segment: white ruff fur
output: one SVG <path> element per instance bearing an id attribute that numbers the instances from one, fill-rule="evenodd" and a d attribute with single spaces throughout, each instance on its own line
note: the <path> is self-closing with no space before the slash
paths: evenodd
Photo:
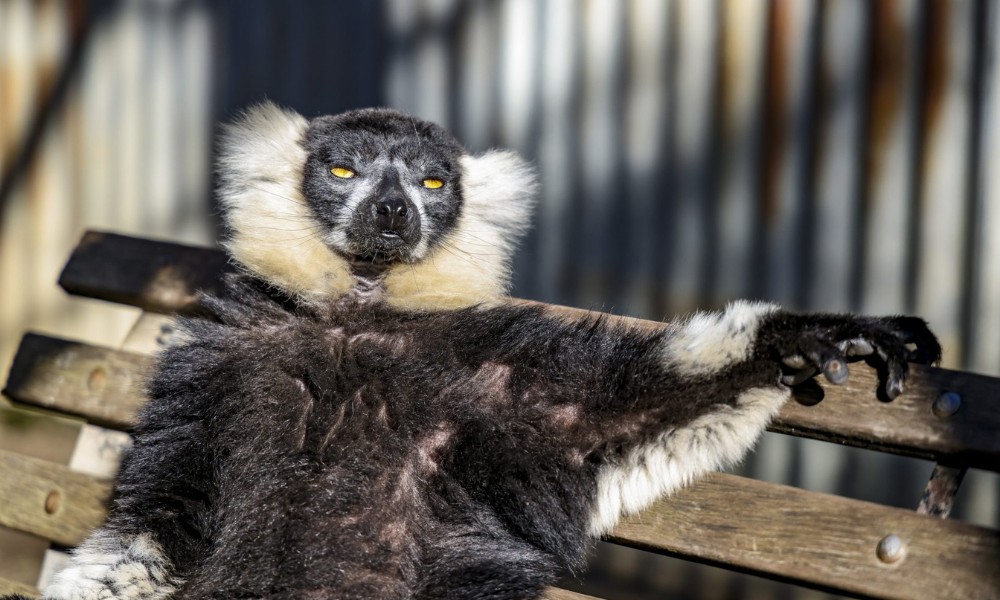
<path id="1" fill-rule="evenodd" d="M 43 591 L 45 600 L 161 600 L 169 598 L 183 582 L 169 575 L 170 565 L 158 544 L 147 535 L 120 537 L 106 530 L 98 530 L 79 547 L 74 552 L 67 566 L 57 574 L 52 584 Z"/>
<path id="2" fill-rule="evenodd" d="M 219 167 L 221 181 L 220 194 L 232 235 L 224 245 L 239 265 L 292 295 L 313 302 L 326 302 L 349 292 L 355 285 L 348 263 L 325 244 L 321 236 L 312 234 L 322 225 L 314 218 L 300 190 L 307 154 L 301 143 L 309 122 L 298 114 L 268 102 L 252 108 L 224 130 Z M 517 240 L 528 227 L 537 191 L 537 177 L 531 166 L 513 152 L 494 151 L 478 156 L 461 157 L 464 206 L 455 228 L 422 259 L 412 264 L 399 263 L 388 267 L 384 280 L 388 301 L 398 308 L 409 310 L 437 310 L 496 304 L 506 296 L 510 278 L 510 262 Z"/>
<path id="3" fill-rule="evenodd" d="M 318 224 L 307 205 L 300 188 L 307 154 L 301 143 L 309 122 L 299 115 L 268 102 L 249 109 L 236 121 L 224 129 L 218 166 L 221 180 L 220 194 L 226 220 L 233 234 L 225 245 L 231 256 L 244 268 L 263 277 L 289 294 L 314 301 L 340 296 L 350 290 L 353 284 L 348 263 L 332 251 L 313 230 Z"/>
<path id="4" fill-rule="evenodd" d="M 749 451 L 790 394 L 790 390 L 775 383 L 775 387 L 750 389 L 739 395 L 735 406 L 721 405 L 682 428 L 666 431 L 651 442 L 632 450 L 621 462 L 604 465 L 599 473 L 596 501 L 590 524 L 590 532 L 597 537 L 611 530 L 622 515 L 638 512 L 660 497 L 688 484 L 696 477 L 735 464 Z M 667 368 L 687 376 L 708 376 L 749 358 L 762 317 L 780 308 L 772 304 L 735 301 L 720 313 L 698 313 L 671 333 L 664 343 L 664 361 Z"/>
<path id="5" fill-rule="evenodd" d="M 685 323 L 679 326 L 669 338 L 665 346 L 665 357 L 669 368 L 691 376 L 709 375 L 746 359 L 756 337 L 757 329 L 762 318 L 780 308 L 774 304 L 741 300 L 730 303 L 723 312 L 697 313 Z"/>
<path id="6" fill-rule="evenodd" d="M 590 533 L 595 537 L 609 532 L 623 515 L 633 514 L 645 508 L 660 497 L 688 484 L 696 477 L 736 464 L 755 443 L 766 427 L 790 395 L 790 389 L 777 387 L 749 389 L 739 396 L 736 406 L 719 406 L 714 412 L 701 416 L 683 428 L 664 432 L 654 442 L 632 450 L 621 463 L 604 465 L 598 474 L 596 501 L 590 523 Z"/>

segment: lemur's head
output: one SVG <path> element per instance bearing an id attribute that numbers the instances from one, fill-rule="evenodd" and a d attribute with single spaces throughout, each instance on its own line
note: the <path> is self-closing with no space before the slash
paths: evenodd
<path id="1" fill-rule="evenodd" d="M 219 153 L 220 192 L 228 233 L 224 246 L 240 266 L 292 295 L 308 301 L 321 302 L 341 296 L 353 288 L 358 270 L 381 277 L 389 302 L 406 309 L 455 308 L 497 301 L 507 293 L 509 265 L 516 241 L 527 227 L 537 186 L 534 172 L 527 163 L 511 152 L 493 152 L 471 157 L 453 136 L 439 126 L 387 109 L 365 109 L 309 120 L 267 102 L 249 110 L 225 129 Z"/>
<path id="2" fill-rule="evenodd" d="M 465 151 L 455 138 L 439 126 L 385 109 L 366 109 L 314 119 L 306 131 L 305 146 L 308 153 L 303 180 L 305 200 L 316 217 L 326 228 L 325 237 L 333 249 L 350 260 L 379 263 L 398 261 L 413 262 L 420 260 L 454 228 L 462 207 L 462 181 L 460 160 Z"/>

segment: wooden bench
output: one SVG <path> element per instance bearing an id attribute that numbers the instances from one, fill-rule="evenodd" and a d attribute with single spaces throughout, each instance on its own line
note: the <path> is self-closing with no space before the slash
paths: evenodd
<path id="1" fill-rule="evenodd" d="M 623 523 L 608 537 L 611 542 L 858 597 L 969 599 L 1000 598 L 1000 532 L 945 518 L 966 468 L 1000 471 L 1000 379 L 943 369 L 916 367 L 907 393 L 890 403 L 875 399 L 875 373 L 858 366 L 846 386 L 822 387 L 822 393 L 798 394 L 771 427 L 772 431 L 937 461 L 937 465 L 916 512 L 724 474 L 712 475 Z M 170 313 L 191 311 L 197 307 L 196 289 L 212 290 L 229 265 L 220 251 L 93 232 L 85 235 L 60 276 L 60 285 L 71 294 L 137 306 L 144 310 L 121 348 L 105 348 L 29 333 L 23 337 L 3 393 L 13 402 L 87 419 L 70 466 L 0 450 L 0 524 L 52 541 L 39 586 L 66 554 L 103 520 L 117 458 L 128 442 L 127 431 L 143 401 L 139 388 L 152 354 L 171 339 Z M 0 579 L 0 593 L 38 594 L 36 589 Z M 586 598 L 570 591 L 552 590 L 551 598 Z M 89 467 L 85 473 L 73 465 L 96 455 Z"/>

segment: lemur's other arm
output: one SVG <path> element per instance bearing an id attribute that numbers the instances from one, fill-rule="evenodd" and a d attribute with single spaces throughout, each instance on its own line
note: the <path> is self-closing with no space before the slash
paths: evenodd
<path id="1" fill-rule="evenodd" d="M 206 550 L 206 508 L 215 495 L 212 465 L 212 444 L 200 404 L 219 392 L 225 382 L 206 377 L 212 363 L 196 368 L 198 348 L 169 349 L 161 361 L 160 376 L 153 379 L 149 391 L 152 402 L 147 404 L 133 433 L 135 442 L 123 460 L 107 522 L 76 549 L 67 565 L 44 591 L 44 599 L 95 600 L 101 598 L 136 598 L 159 600 L 168 598 L 180 588 L 186 571 L 195 565 Z M 182 354 L 189 360 L 178 360 Z"/>

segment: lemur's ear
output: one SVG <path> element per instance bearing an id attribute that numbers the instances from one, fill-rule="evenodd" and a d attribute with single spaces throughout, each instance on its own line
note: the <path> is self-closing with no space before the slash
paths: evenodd
<path id="1" fill-rule="evenodd" d="M 318 235 L 306 235 L 316 228 L 315 218 L 307 208 L 301 187 L 307 153 L 302 142 L 309 123 L 303 116 L 266 101 L 250 108 L 222 130 L 218 152 L 219 195 L 228 232 L 223 245 L 235 261 L 243 268 L 293 296 L 318 300 L 343 294 L 351 285 L 349 268 L 345 260 L 334 254 Z"/>
<path id="2" fill-rule="evenodd" d="M 512 254 L 518 241 L 529 228 L 539 189 L 537 173 L 533 165 L 512 151 L 492 150 L 477 156 L 466 155 L 462 159 L 463 194 L 466 206 L 462 211 L 496 232 L 506 254 Z"/>

